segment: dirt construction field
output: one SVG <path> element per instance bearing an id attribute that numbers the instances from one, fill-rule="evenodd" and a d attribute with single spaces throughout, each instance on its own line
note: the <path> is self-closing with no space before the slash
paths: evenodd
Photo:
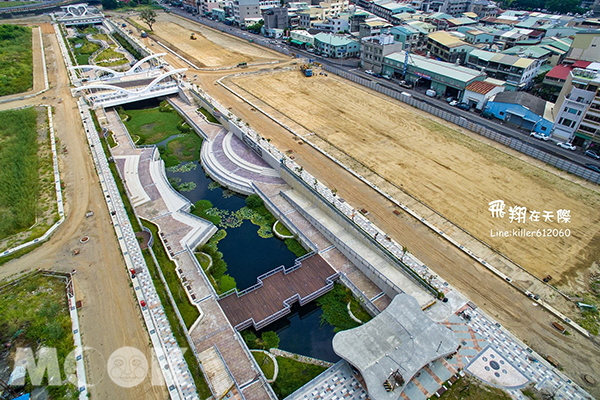
<path id="1" fill-rule="evenodd" d="M 239 76 L 225 82 L 247 91 L 326 141 L 435 209 L 447 218 L 510 257 L 540 278 L 550 274 L 556 279 L 565 277 L 576 270 L 589 268 L 600 253 L 600 196 L 592 191 L 539 169 L 414 112 L 409 106 L 382 98 L 336 77 L 315 76 L 307 80 L 299 71 Z M 570 229 L 570 237 L 492 237 L 497 230 L 512 230 L 513 228 L 536 229 Z M 509 207 L 514 205 L 528 207 L 526 223 L 509 222 Z M 506 206 L 504 218 L 492 218 L 488 203 L 494 200 L 505 200 Z M 556 223 L 558 209 L 570 210 L 570 223 Z M 553 211 L 553 223 L 544 222 L 543 211 Z M 530 220 L 530 209 L 539 211 L 540 219 L 537 223 Z M 340 101 L 342 92 L 344 101 Z"/>
<path id="2" fill-rule="evenodd" d="M 194 24 L 172 14 L 158 13 L 156 22 L 153 26 L 153 35 L 158 40 L 163 39 L 169 43 L 174 44 L 187 55 L 195 59 L 196 66 L 210 68 L 222 68 L 235 66 L 239 63 L 257 63 L 275 61 L 284 59 L 284 56 L 276 52 L 251 45 L 249 42 L 230 35 L 226 35 L 208 28 Z M 196 35 L 197 40 L 191 40 L 190 35 L 194 31 Z M 138 18 L 133 18 L 138 24 L 144 26 L 143 22 Z"/>

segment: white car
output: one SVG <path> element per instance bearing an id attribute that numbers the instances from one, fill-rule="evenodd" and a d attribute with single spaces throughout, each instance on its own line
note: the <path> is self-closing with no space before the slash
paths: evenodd
<path id="1" fill-rule="evenodd" d="M 450 107 L 451 106 L 455 106 L 459 104 L 459 102 L 457 100 L 453 100 L 449 102 Z"/>
<path id="2" fill-rule="evenodd" d="M 369 75 L 374 75 L 374 71 L 370 70 L 366 70 L 365 73 Z"/>
<path id="3" fill-rule="evenodd" d="M 548 141 L 549 139 L 549 137 L 540 133 L 536 132 L 531 132 L 530 135 L 531 136 L 537 139 L 543 140 L 544 141 Z"/>
<path id="4" fill-rule="evenodd" d="M 564 149 L 570 150 L 572 151 L 576 150 L 576 147 L 569 143 L 564 142 L 561 142 L 557 143 L 558 146 Z"/>

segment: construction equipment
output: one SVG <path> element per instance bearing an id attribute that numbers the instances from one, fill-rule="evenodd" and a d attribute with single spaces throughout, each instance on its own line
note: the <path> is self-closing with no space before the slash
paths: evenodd
<path id="1" fill-rule="evenodd" d="M 313 73 L 311 66 L 307 64 L 303 64 L 300 68 L 301 72 L 303 72 L 306 77 L 310 77 L 314 74 Z"/>
<path id="2" fill-rule="evenodd" d="M 197 40 L 196 36 L 194 32 L 193 31 L 190 35 L 190 39 L 193 40 Z"/>

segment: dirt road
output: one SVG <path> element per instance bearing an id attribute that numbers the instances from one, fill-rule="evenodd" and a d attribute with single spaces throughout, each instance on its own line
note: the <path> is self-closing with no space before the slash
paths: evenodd
<path id="1" fill-rule="evenodd" d="M 44 29 L 44 43 L 50 43 L 51 50 L 46 54 L 51 90 L 44 94 L 47 98 L 43 101 L 40 96 L 24 101 L 1 104 L 0 109 L 43 103 L 55 106 L 55 126 L 60 149 L 65 148 L 69 152 L 60 156 L 61 179 L 67 185 L 64 192 L 66 220 L 48 242 L 25 256 L 0 266 L 0 279 L 15 275 L 22 271 L 37 268 L 45 268 L 63 271 L 77 270 L 74 279 L 77 298 L 84 303 L 79 315 L 84 346 L 94 349 L 86 355 L 86 367 L 92 399 L 163 399 L 168 396 L 165 386 L 152 386 L 149 377 L 142 384 L 130 389 L 125 389 L 114 384 L 106 374 L 106 362 L 114 350 L 124 346 L 130 346 L 140 349 L 150 361 L 149 338 L 142 321 L 118 245 L 88 149 L 77 107 L 70 93 L 66 70 L 50 23 Z M 86 234 L 92 239 L 85 245 L 79 244 L 79 239 Z M 90 209 L 96 214 L 87 220 L 84 214 Z M 76 248 L 82 249 L 80 255 L 72 256 L 71 251 Z"/>

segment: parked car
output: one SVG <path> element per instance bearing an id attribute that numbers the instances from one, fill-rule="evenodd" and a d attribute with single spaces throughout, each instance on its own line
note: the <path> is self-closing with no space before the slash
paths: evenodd
<path id="1" fill-rule="evenodd" d="M 449 103 L 450 103 L 456 100 L 456 98 L 452 96 L 448 97 L 447 97 L 446 101 Z"/>
<path id="2" fill-rule="evenodd" d="M 401 95 L 408 97 L 412 97 L 413 96 L 409 93 L 404 91 L 400 93 L 402 94 Z"/>
<path id="3" fill-rule="evenodd" d="M 401 80 L 400 82 L 399 80 L 399 85 L 403 87 L 411 89 L 410 88 L 412 87 L 407 81 L 403 80 Z"/>
<path id="4" fill-rule="evenodd" d="M 453 100 L 449 102 L 449 105 L 454 107 L 455 106 L 456 106 L 460 103 L 456 100 Z"/>
<path id="5" fill-rule="evenodd" d="M 576 147 L 569 143 L 564 142 L 561 142 L 557 143 L 558 146 L 564 149 L 570 150 L 572 151 L 576 150 Z"/>
<path id="6" fill-rule="evenodd" d="M 374 75 L 374 71 L 370 70 L 366 70 L 365 73 L 369 75 Z"/>
<path id="7" fill-rule="evenodd" d="M 468 111 L 472 108 L 471 107 L 468 103 L 460 103 L 456 106 L 459 108 L 463 110 Z"/>
<path id="8" fill-rule="evenodd" d="M 392 79 L 391 76 L 387 75 L 382 75 L 382 78 L 387 80 L 391 80 Z"/>
<path id="9" fill-rule="evenodd" d="M 531 132 L 530 135 L 531 136 L 537 139 L 544 140 L 544 141 L 548 141 L 549 139 L 549 137 L 540 133 L 536 132 Z"/>
<path id="10" fill-rule="evenodd" d="M 437 92 L 436 91 L 432 89 L 428 89 L 425 94 L 430 97 L 435 97 L 437 96 Z"/>
<path id="11" fill-rule="evenodd" d="M 592 164 L 585 164 L 585 167 L 596 172 L 600 173 L 600 167 L 596 165 Z"/>
<path id="12" fill-rule="evenodd" d="M 372 75 L 377 78 L 381 78 L 384 76 L 380 75 L 382 74 L 376 73 Z"/>
<path id="13" fill-rule="evenodd" d="M 598 160 L 600 157 L 595 151 L 591 150 L 587 150 L 584 154 L 587 156 Z"/>

